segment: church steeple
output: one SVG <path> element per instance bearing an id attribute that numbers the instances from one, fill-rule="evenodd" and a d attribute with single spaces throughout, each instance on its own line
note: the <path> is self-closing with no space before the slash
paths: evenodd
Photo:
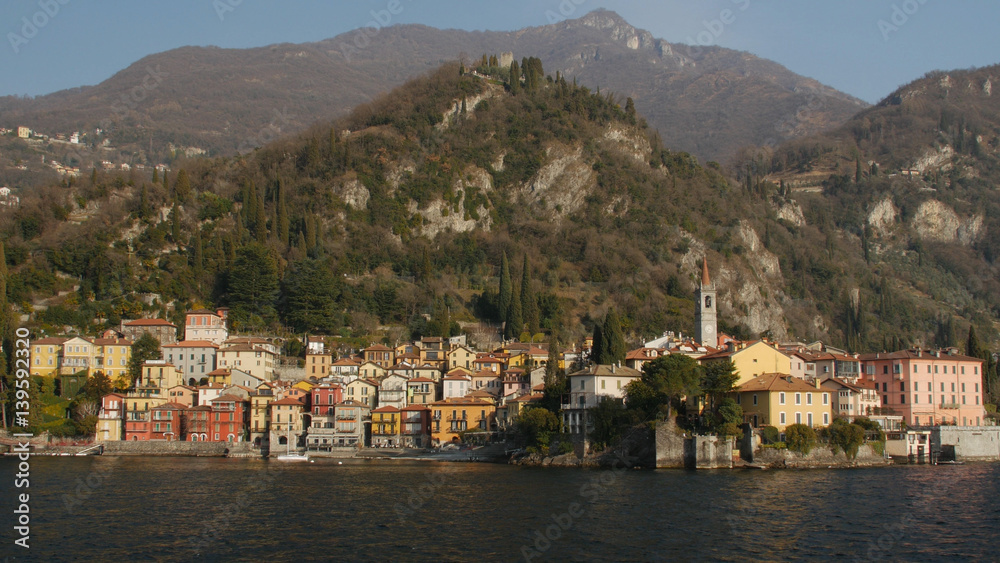
<path id="1" fill-rule="evenodd" d="M 703 345 L 717 347 L 717 315 L 716 292 L 715 287 L 710 278 L 706 256 L 703 260 L 702 269 L 701 283 L 696 292 L 695 331 L 695 339 Z"/>

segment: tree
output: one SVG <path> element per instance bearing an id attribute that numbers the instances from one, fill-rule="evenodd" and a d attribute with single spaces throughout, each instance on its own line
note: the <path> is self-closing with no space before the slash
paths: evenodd
<path id="1" fill-rule="evenodd" d="M 808 454 L 817 443 L 817 439 L 815 431 L 809 426 L 802 424 L 793 424 L 785 428 L 785 431 L 787 448 L 791 451 L 797 452 L 803 455 Z"/>
<path id="2" fill-rule="evenodd" d="M 844 419 L 840 418 L 836 418 L 828 428 L 830 443 L 833 453 L 835 454 L 842 449 L 849 460 L 855 460 L 860 447 L 864 442 L 865 430 L 862 426 L 853 423 L 849 423 Z"/>
<path id="3" fill-rule="evenodd" d="M 629 96 L 626 101 L 625 112 L 627 117 L 630 124 L 635 125 L 636 123 L 636 110 L 634 100 Z"/>
<path id="4" fill-rule="evenodd" d="M 619 318 L 615 310 L 611 309 L 606 316 L 601 330 L 602 341 L 598 363 L 608 365 L 624 362 L 627 351 L 623 335 Z"/>
<path id="5" fill-rule="evenodd" d="M 559 368 L 559 362 L 561 355 L 559 349 L 559 342 L 554 336 L 550 341 L 548 347 L 548 355 L 545 368 L 545 385 L 552 383 L 564 375 L 564 370 Z"/>
<path id="6" fill-rule="evenodd" d="M 308 259 L 295 264 L 288 272 L 282 283 L 283 290 L 282 311 L 286 323 L 298 332 L 309 332 L 330 333 L 339 328 L 336 301 L 340 293 L 336 279 L 331 268 L 327 263 L 314 259 Z"/>
<path id="7" fill-rule="evenodd" d="M 517 61 L 513 61 L 510 66 L 510 91 L 512 95 L 517 95 L 520 90 L 521 84 L 520 85 L 521 73 L 520 68 Z"/>
<path id="8" fill-rule="evenodd" d="M 499 308 L 500 320 L 506 321 L 510 312 L 509 310 L 512 303 L 512 285 L 507 256 L 505 250 L 502 255 L 499 285 Z"/>
<path id="9" fill-rule="evenodd" d="M 109 376 L 102 371 L 98 371 L 88 379 L 80 390 L 79 395 L 91 401 L 94 401 L 99 404 L 102 398 L 114 390 L 114 386 Z"/>
<path id="10" fill-rule="evenodd" d="M 590 360 L 594 363 L 600 363 L 603 354 L 604 338 L 602 325 L 599 323 L 595 323 L 592 336 L 592 344 L 590 354 Z"/>
<path id="11" fill-rule="evenodd" d="M 552 412 L 544 408 L 536 407 L 527 410 L 519 415 L 515 422 L 517 430 L 526 440 L 529 447 L 542 450 L 548 447 L 552 433 L 558 433 L 561 428 L 561 423 L 558 417 Z"/>
<path id="12" fill-rule="evenodd" d="M 177 200 L 182 202 L 187 200 L 191 192 L 191 186 L 187 171 L 183 169 L 179 171 L 175 181 L 175 185 L 174 189 L 177 197 Z"/>
<path id="13" fill-rule="evenodd" d="M 709 397 L 713 406 L 720 405 L 725 395 L 733 390 L 737 381 L 739 380 L 739 376 L 736 372 L 736 367 L 730 359 L 723 361 L 718 361 L 708 362 L 703 366 L 704 376 L 701 384 L 704 391 Z"/>
<path id="14" fill-rule="evenodd" d="M 531 287 L 531 280 L 527 254 L 525 253 L 524 257 L 520 290 L 522 316 L 528 331 L 532 334 L 539 332 L 539 315 L 537 299 Z"/>
<path id="15" fill-rule="evenodd" d="M 516 287 L 511 298 L 511 304 L 509 308 L 509 314 L 506 320 L 504 334 L 506 339 L 510 340 L 518 337 L 521 333 L 524 326 L 521 301 L 520 292 Z"/>
<path id="16" fill-rule="evenodd" d="M 136 383 L 142 375 L 142 366 L 146 361 L 161 358 L 160 341 L 148 333 L 144 333 L 132 346 L 127 367 L 128 381 L 124 382 L 129 388 L 134 387 Z"/>
<path id="17" fill-rule="evenodd" d="M 672 354 L 665 356 L 661 356 L 650 362 L 644 363 L 641 379 L 660 397 L 665 414 L 665 418 L 670 419 L 673 403 L 679 402 L 682 397 L 701 394 L 702 369 L 694 358 L 681 354 Z"/>
<path id="18" fill-rule="evenodd" d="M 278 239 L 284 247 L 289 244 L 290 225 L 290 221 L 287 210 L 287 206 L 285 190 L 279 177 L 277 184 L 277 207 L 276 228 Z"/>
<path id="19" fill-rule="evenodd" d="M 172 242 L 179 245 L 181 236 L 181 228 L 180 213 L 178 205 L 175 202 L 170 213 L 171 237 Z"/>
<path id="20" fill-rule="evenodd" d="M 261 328 L 264 323 L 276 316 L 274 307 L 278 289 L 277 265 L 266 247 L 258 243 L 241 248 L 234 263 L 229 272 L 227 294 L 234 322 L 257 328 Z"/>

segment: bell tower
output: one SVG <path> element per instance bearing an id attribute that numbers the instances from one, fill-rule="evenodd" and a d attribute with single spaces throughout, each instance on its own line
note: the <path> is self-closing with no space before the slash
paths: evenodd
<path id="1" fill-rule="evenodd" d="M 707 262 L 707 256 L 703 259 L 701 283 L 695 294 L 696 299 L 695 322 L 695 340 L 706 346 L 717 347 L 717 313 L 716 290 L 710 279 Z"/>

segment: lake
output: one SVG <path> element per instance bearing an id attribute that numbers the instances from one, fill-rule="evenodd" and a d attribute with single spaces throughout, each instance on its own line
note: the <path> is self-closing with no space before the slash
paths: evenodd
<path id="1" fill-rule="evenodd" d="M 520 467 L 494 464 L 348 460 L 288 463 L 211 458 L 36 457 L 31 459 L 31 549 L 14 547 L 12 525 L 4 525 L 2 553 L 13 561 L 661 561 L 881 560 L 932 561 L 947 559 L 997 560 L 1000 543 L 1000 465 L 914 466 L 847 470 L 707 471 L 592 470 Z M 13 522 L 15 459 L 2 457 L 0 501 L 4 522 Z"/>

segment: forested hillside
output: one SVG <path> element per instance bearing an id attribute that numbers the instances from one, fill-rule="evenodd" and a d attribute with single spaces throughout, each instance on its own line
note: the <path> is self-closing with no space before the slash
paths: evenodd
<path id="1" fill-rule="evenodd" d="M 520 332 L 559 332 L 564 339 L 582 336 L 614 306 L 630 343 L 670 330 L 691 332 L 694 308 L 692 295 L 702 256 L 707 256 L 719 289 L 722 329 L 736 335 L 825 340 L 861 351 L 903 344 L 955 341 L 973 320 L 989 340 L 995 337 L 993 256 L 984 229 L 966 243 L 914 238 L 871 217 L 879 190 L 903 190 L 927 201 L 930 187 L 922 178 L 887 176 L 894 165 L 883 157 L 879 167 L 867 165 L 869 147 L 859 146 L 857 159 L 841 141 L 817 139 L 769 153 L 746 151 L 732 180 L 719 165 L 702 166 L 687 153 L 668 150 L 627 99 L 581 87 L 557 73 L 545 74 L 540 59 L 523 59 L 508 68 L 491 55 L 475 69 L 452 63 L 334 121 L 240 157 L 180 161 L 165 175 L 95 172 L 79 182 L 50 186 L 25 196 L 18 210 L 3 212 L 0 222 L 11 272 L 9 299 L 48 333 L 65 331 L 64 324 L 89 333 L 127 317 L 158 314 L 177 319 L 186 308 L 201 304 L 230 306 L 236 330 L 330 333 L 365 341 L 457 332 L 461 323 L 500 326 L 499 279 L 505 253 L 514 294 L 524 296 Z M 984 213 L 981 230 L 997 219 L 981 201 L 961 190 L 943 203 Z M 888 102 L 857 119 L 883 119 L 882 129 L 904 126 L 893 113 L 906 108 Z M 860 175 L 843 177 L 843 163 L 863 165 Z M 901 212 L 901 225 L 921 213 Z M 820 174 L 813 185 L 797 174 Z M 997 151 L 985 136 L 981 150 Z M 822 169 L 827 161 L 838 163 L 827 175 Z"/>

